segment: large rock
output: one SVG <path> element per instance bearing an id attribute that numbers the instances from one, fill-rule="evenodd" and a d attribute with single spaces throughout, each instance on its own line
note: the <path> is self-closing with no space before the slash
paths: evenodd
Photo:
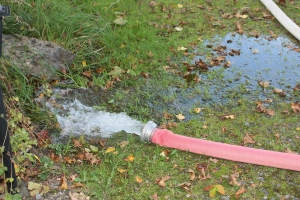
<path id="1" fill-rule="evenodd" d="M 7 58 L 12 62 L 24 72 L 30 74 L 34 76 L 43 77 L 47 79 L 55 78 L 55 72 L 64 69 L 66 64 L 71 64 L 76 56 L 69 51 L 64 49 L 60 46 L 51 42 L 26 37 L 17 35 L 3 35 L 3 46 L 2 48 L 3 56 Z"/>

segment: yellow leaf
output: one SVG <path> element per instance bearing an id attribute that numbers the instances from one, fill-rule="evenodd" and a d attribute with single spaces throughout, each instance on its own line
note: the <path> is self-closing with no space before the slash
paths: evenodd
<path id="1" fill-rule="evenodd" d="M 34 155 L 35 158 L 40 162 L 41 162 L 38 156 Z"/>
<path id="2" fill-rule="evenodd" d="M 223 186 L 221 185 L 215 185 L 216 188 L 217 186 L 217 190 L 219 193 L 224 195 L 225 194 L 225 190 Z"/>
<path id="3" fill-rule="evenodd" d="M 299 131 L 300 131 L 300 127 L 297 127 L 296 130 Z"/>
<path id="4" fill-rule="evenodd" d="M 82 62 L 82 66 L 85 67 L 87 66 L 86 60 L 83 60 Z"/>
<path id="5" fill-rule="evenodd" d="M 185 119 L 185 117 L 181 114 L 176 115 L 176 117 L 181 121 Z"/>
<path id="6" fill-rule="evenodd" d="M 133 162 L 134 160 L 134 156 L 132 155 L 130 155 L 124 159 L 126 162 Z"/>
<path id="7" fill-rule="evenodd" d="M 122 169 L 117 169 L 118 172 L 123 173 L 127 171 L 128 170 Z"/>
<path id="8" fill-rule="evenodd" d="M 235 116 L 233 115 L 232 115 L 223 116 L 227 119 L 235 119 Z"/>
<path id="9" fill-rule="evenodd" d="M 110 153 L 115 151 L 115 148 L 113 147 L 108 147 L 106 151 L 104 152 L 106 153 Z"/>
<path id="10" fill-rule="evenodd" d="M 177 50 L 180 51 L 184 51 L 188 49 L 185 47 L 178 47 Z"/>
<path id="11" fill-rule="evenodd" d="M 142 178 L 138 176 L 136 176 L 135 179 L 136 182 L 140 184 L 141 183 L 143 182 Z"/>
<path id="12" fill-rule="evenodd" d="M 183 8 L 183 5 L 182 4 L 178 4 L 178 8 Z"/>
<path id="13" fill-rule="evenodd" d="M 120 48 L 124 48 L 126 46 L 122 43 L 120 47 Z"/>
<path id="14" fill-rule="evenodd" d="M 19 102 L 19 98 L 17 97 L 12 98 L 17 102 Z"/>
<path id="15" fill-rule="evenodd" d="M 201 112 L 201 108 L 195 108 L 194 111 L 196 113 L 200 113 Z"/>

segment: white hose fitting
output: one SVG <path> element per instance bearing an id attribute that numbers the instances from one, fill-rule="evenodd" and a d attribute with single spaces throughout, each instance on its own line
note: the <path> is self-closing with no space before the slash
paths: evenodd
<path id="1" fill-rule="evenodd" d="M 272 0 L 260 0 L 267 8 L 273 15 L 281 24 L 282 25 L 295 37 L 300 41 L 300 27 L 291 20 Z"/>
<path id="2" fill-rule="evenodd" d="M 142 142 L 151 142 L 151 139 L 153 134 L 157 128 L 157 123 L 156 125 L 153 121 L 149 121 L 144 127 L 142 131 L 142 133 L 140 137 L 140 138 Z"/>

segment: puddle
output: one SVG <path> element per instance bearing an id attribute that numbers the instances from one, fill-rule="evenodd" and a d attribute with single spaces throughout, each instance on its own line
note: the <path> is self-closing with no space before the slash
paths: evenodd
<path id="1" fill-rule="evenodd" d="M 251 82 L 247 85 L 257 85 L 257 81 L 263 80 L 271 82 L 271 86 L 284 89 L 288 89 L 292 86 L 295 86 L 300 80 L 299 74 L 300 72 L 300 65 L 299 61 L 300 57 L 300 53 L 293 50 L 297 46 L 287 39 L 280 37 L 269 41 L 268 37 L 247 37 L 244 35 L 235 35 L 229 34 L 222 38 L 215 38 L 209 42 L 205 42 L 206 45 L 211 44 L 213 48 L 206 48 L 209 49 L 213 49 L 214 47 L 223 46 L 227 48 L 223 52 L 219 52 L 211 50 L 211 53 L 218 54 L 225 57 L 232 65 L 224 71 L 224 80 L 231 80 L 237 84 L 248 82 Z M 192 62 L 194 62 L 200 59 L 206 59 L 202 56 L 195 56 Z M 207 80 L 206 74 L 199 75 L 203 80 Z M 240 55 L 235 55 L 232 50 L 240 51 Z"/>
<path id="2" fill-rule="evenodd" d="M 179 76 L 175 76 L 173 85 L 168 85 L 160 83 L 156 80 L 148 79 L 146 83 L 136 88 L 120 88 L 109 91 L 105 91 L 98 88 L 71 90 L 68 92 L 65 90 L 59 90 L 65 93 L 56 95 L 56 101 L 52 107 L 55 111 L 62 130 L 61 135 L 78 135 L 83 134 L 93 136 L 109 137 L 114 133 L 124 130 L 129 133 L 134 133 L 139 134 L 144 124 L 133 118 L 137 118 L 134 109 L 139 109 L 137 113 L 143 117 L 158 122 L 162 121 L 163 112 L 167 112 L 175 115 L 181 113 L 186 117 L 185 121 L 195 118 L 202 119 L 202 113 L 194 114 L 191 112 L 194 108 L 206 105 L 224 105 L 231 101 L 237 102 L 237 100 L 244 98 L 254 100 L 273 98 L 274 96 L 273 88 L 278 88 L 286 91 L 286 96 L 277 98 L 281 101 L 293 101 L 299 97 L 293 91 L 293 87 L 300 83 L 300 53 L 292 50 L 297 47 L 287 39 L 280 37 L 269 41 L 268 38 L 261 37 L 257 38 L 253 37 L 249 38 L 242 35 L 234 35 L 229 34 L 223 38 L 216 37 L 211 40 L 204 43 L 210 47 L 195 50 L 193 60 L 186 60 L 183 62 L 190 62 L 191 66 L 200 59 L 207 63 L 211 63 L 211 57 L 215 57 L 224 56 L 225 61 L 220 62 L 222 66 L 227 60 L 231 63 L 230 67 L 216 66 L 210 67 L 207 72 L 194 71 L 201 81 L 197 83 L 187 86 L 184 79 Z M 258 81 L 266 81 L 270 82 L 270 87 L 266 88 L 259 86 Z M 212 50 L 225 45 L 226 49 L 222 51 L 218 51 Z M 129 113 L 132 118 L 124 113 L 110 113 L 113 112 L 123 111 Z M 238 51 L 239 55 L 229 53 Z"/>

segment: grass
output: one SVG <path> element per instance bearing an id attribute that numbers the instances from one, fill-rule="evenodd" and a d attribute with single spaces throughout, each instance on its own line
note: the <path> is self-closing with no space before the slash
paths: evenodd
<path id="1" fill-rule="evenodd" d="M 254 111 L 257 106 L 253 100 L 243 95 L 248 94 L 246 82 L 235 88 L 230 88 L 223 98 L 228 102 L 210 103 L 215 93 L 222 92 L 227 82 L 233 82 L 240 79 L 242 74 L 237 72 L 231 80 L 225 80 L 223 68 L 200 73 L 203 78 L 199 83 L 193 81 L 194 76 L 185 76 L 189 70 L 185 63 L 197 56 L 193 49 L 197 49 L 209 58 L 211 54 L 202 41 L 210 38 L 214 35 L 224 36 L 229 33 L 236 32 L 236 22 L 240 23 L 246 36 L 255 33 L 269 35 L 269 29 L 277 35 L 283 35 L 293 39 L 273 18 L 263 18 L 262 13 L 267 9 L 258 1 L 202 1 L 185 0 L 180 2 L 169 0 L 151 3 L 144 1 L 125 0 L 81 1 L 38 0 L 34 2 L 26 1 L 4 1 L 3 4 L 11 5 L 12 16 L 5 18 L 4 33 L 19 34 L 51 41 L 59 44 L 77 54 L 74 64 L 69 66 L 66 73 L 59 72 L 61 79 L 71 79 L 75 83 L 70 87 L 101 87 L 112 91 L 113 97 L 102 103 L 109 110 L 117 112 L 123 111 L 142 121 L 154 120 L 159 123 L 177 122 L 178 127 L 169 128 L 176 133 L 198 138 L 238 145 L 242 145 L 277 151 L 289 150 L 297 152 L 299 148 L 299 116 L 293 112 L 286 98 L 277 97 L 269 87 L 263 90 L 274 102 L 266 105 L 276 113 L 272 117 Z M 207 186 L 219 184 L 224 186 L 226 194 L 232 199 L 243 186 L 246 190 L 238 199 L 287 198 L 286 195 L 299 197 L 299 172 L 221 160 L 214 163 L 208 157 L 142 143 L 137 136 L 120 133 L 113 138 L 109 139 L 106 146 L 99 146 L 99 140 L 78 139 L 80 146 L 71 138 L 67 143 L 49 145 L 38 148 L 43 154 L 40 159 L 25 163 L 18 163 L 24 171 L 25 167 L 40 168 L 35 176 L 29 180 L 41 183 L 46 180 L 56 182 L 58 178 L 76 176 L 75 180 L 69 184 L 80 186 L 72 191 L 82 191 L 93 199 L 156 199 L 155 195 L 165 199 L 209 199 L 209 192 L 204 190 Z M 33 102 L 35 90 L 47 81 L 25 75 L 16 67 L 2 59 L 0 80 L 4 83 L 7 105 L 29 116 L 36 125 L 37 130 L 30 132 L 35 136 L 42 129 L 50 131 L 55 128 L 55 119 L 45 112 L 45 108 Z M 299 2 L 288 4 L 279 6 L 299 24 Z M 84 149 L 91 149 L 90 143 L 100 149 L 92 153 L 101 163 L 91 163 Z M 245 19 L 233 17 L 226 19 L 224 14 L 229 13 L 235 15 L 238 11 L 249 16 Z M 253 136 L 254 144 L 244 144 L 243 139 L 247 133 Z M 157 183 L 164 176 L 171 176 L 164 187 Z M 262 92 L 262 88 L 257 88 L 250 93 L 257 99 Z M 180 122 L 173 116 L 183 112 L 187 120 Z M 121 17 L 128 21 L 123 26 L 112 22 Z M 233 114 L 236 119 L 220 120 L 219 116 Z M 205 180 L 198 164 L 204 166 L 205 176 L 211 176 Z M 294 92 L 288 96 L 296 100 L 299 96 L 299 92 Z M 173 117 L 169 119 L 163 118 L 163 113 L 171 113 Z M 116 153 L 106 153 L 108 147 L 114 147 Z M 192 111 L 200 106 L 202 110 L 200 114 L 196 114 Z M 123 70 L 120 74 L 114 71 L 116 65 Z M 186 47 L 187 51 L 179 51 L 177 47 Z M 127 160 L 131 154 L 134 158 L 133 163 Z M 126 146 L 120 145 L 121 141 L 129 141 Z M 20 97 L 19 103 L 13 101 L 14 97 Z M 176 31 L 174 27 L 182 27 L 183 31 Z M 197 178 L 190 180 L 193 171 Z M 217 194 L 213 199 L 218 199 L 223 195 Z M 50 84 L 50 88 L 61 87 Z M 200 96 L 204 101 L 197 100 Z M 233 175 L 237 180 L 234 184 Z M 88 65 L 83 65 L 84 60 Z M 25 172 L 21 170 L 20 175 Z"/>

